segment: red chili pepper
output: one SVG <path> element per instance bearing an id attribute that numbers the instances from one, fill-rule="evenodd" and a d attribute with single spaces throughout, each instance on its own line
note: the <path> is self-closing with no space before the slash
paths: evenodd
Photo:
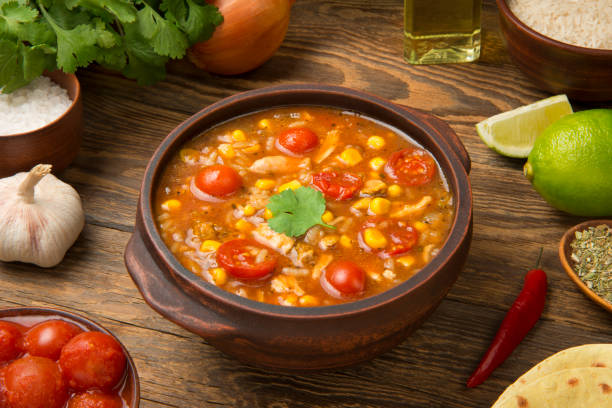
<path id="1" fill-rule="evenodd" d="M 490 346 L 476 369 L 467 382 L 467 387 L 474 387 L 484 382 L 495 369 L 507 358 L 535 324 L 538 320 L 544 307 L 547 289 L 547 278 L 545 272 L 540 269 L 533 269 L 526 274 L 523 289 L 507 313 Z"/>

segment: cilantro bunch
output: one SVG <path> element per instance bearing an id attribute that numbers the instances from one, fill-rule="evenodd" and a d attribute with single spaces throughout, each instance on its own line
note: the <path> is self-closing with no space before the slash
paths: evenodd
<path id="1" fill-rule="evenodd" d="M 122 72 L 126 77 L 135 79 L 142 85 L 152 84 L 165 77 L 165 65 L 169 58 L 182 58 L 192 43 L 208 40 L 223 18 L 216 7 L 206 4 L 204 0 L 0 0 L 0 89 L 6 94 L 25 85 L 42 74 L 44 70 L 60 69 L 71 74 L 79 67 L 85 67 L 92 63 L 97 63 L 107 68 Z"/>

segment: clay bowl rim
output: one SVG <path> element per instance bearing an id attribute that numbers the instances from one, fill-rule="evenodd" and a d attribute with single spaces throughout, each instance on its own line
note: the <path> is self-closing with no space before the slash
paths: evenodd
<path id="1" fill-rule="evenodd" d="M 569 52 L 583 56 L 594 57 L 609 57 L 612 61 L 612 50 L 592 48 L 569 44 L 554 39 L 536 31 L 521 21 L 511 10 L 507 3 L 507 0 L 496 0 L 500 12 L 505 16 L 519 29 L 537 41 L 541 42 L 550 47 L 563 49 L 564 51 Z M 508 38 L 504 33 L 504 37 L 508 40 Z"/>
<path id="2" fill-rule="evenodd" d="M 46 72 L 42 75 L 47 77 L 57 85 L 61 87 L 61 85 L 54 81 L 51 75 L 62 75 L 69 79 L 75 86 L 75 95 L 73 99 L 71 99 L 71 103 L 67 109 L 58 117 L 45 125 L 29 131 L 4 135 L 0 134 L 0 139 L 18 138 L 42 132 L 50 128 L 55 126 L 60 122 L 64 120 L 75 107 L 82 96 L 80 82 L 75 74 L 71 73 L 66 73 L 60 70 L 58 70 L 51 72 Z M 62 88 L 68 92 L 67 88 Z"/>
<path id="3" fill-rule="evenodd" d="M 589 227 L 605 224 L 612 228 L 612 219 L 600 219 L 596 220 L 589 220 L 576 225 L 567 230 L 562 237 L 559 246 L 559 255 L 561 263 L 565 271 L 570 278 L 587 297 L 608 311 L 612 313 L 612 304 L 602 298 L 593 291 L 587 287 L 585 283 L 578 277 L 571 264 L 571 259 L 567 256 L 571 253 L 570 249 L 570 245 L 574 238 L 576 231 L 581 231 Z"/>
<path id="4" fill-rule="evenodd" d="M 112 336 L 121 346 L 126 356 L 127 366 L 126 382 L 130 382 L 133 389 L 133 393 L 131 401 L 126 401 L 129 408 L 138 408 L 140 403 L 140 381 L 136 366 L 129 352 L 123 343 L 112 332 L 93 320 L 76 313 L 62 309 L 42 307 L 11 307 L 7 308 L 0 308 L 0 319 L 13 317 L 36 316 L 48 316 L 52 319 L 54 315 L 61 317 L 85 327 L 90 331 L 98 331 Z"/>
<path id="5" fill-rule="evenodd" d="M 445 264 L 457 254 L 463 240 L 470 239 L 469 230 L 472 218 L 473 202 L 471 185 L 467 171 L 454 151 L 443 143 L 439 143 L 422 120 L 400 106 L 382 98 L 365 92 L 337 86 L 316 84 L 292 84 L 265 87 L 236 94 L 222 99 L 204 108 L 187 119 L 170 132 L 154 152 L 146 168 L 143 178 L 138 206 L 144 230 L 136 233 L 144 234 L 153 248 L 147 245 L 165 266 L 185 281 L 191 288 L 210 297 L 218 304 L 272 317 L 304 319 L 317 318 L 331 318 L 362 313 L 391 303 L 423 285 L 443 268 Z M 187 139 L 178 142 L 182 135 L 204 118 L 217 112 L 247 105 L 254 100 L 269 98 L 272 94 L 285 96 L 297 92 L 305 95 L 312 93 L 343 98 L 348 101 L 365 103 L 380 110 L 389 112 L 411 123 L 422 131 L 439 150 L 446 161 L 451 174 L 444 174 L 450 187 L 457 188 L 455 200 L 456 204 L 455 218 L 445 243 L 436 257 L 413 277 L 383 292 L 366 298 L 335 305 L 311 307 L 290 307 L 270 304 L 247 299 L 226 291 L 199 277 L 181 265 L 163 242 L 153 219 L 153 206 L 154 186 L 167 162 L 165 158 L 185 143 Z M 248 109 L 244 108 L 234 117 L 282 106 L 317 106 L 314 103 L 278 103 Z M 318 105 L 350 109 L 340 104 L 322 103 Z M 465 189 L 465 197 L 461 199 L 461 189 Z M 362 113 L 368 117 L 383 121 L 374 116 Z M 215 126 L 228 120 L 227 119 L 210 125 Z M 177 283 L 181 290 L 186 293 L 184 289 Z M 171 278 L 176 282 L 177 276 Z M 439 163 L 442 158 L 436 157 Z M 196 133 L 201 134 L 204 130 Z"/>

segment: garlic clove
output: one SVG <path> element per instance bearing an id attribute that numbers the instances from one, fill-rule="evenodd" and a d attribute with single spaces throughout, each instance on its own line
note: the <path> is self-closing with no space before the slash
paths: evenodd
<path id="1" fill-rule="evenodd" d="M 84 226 L 85 218 L 80 198 L 75 189 L 50 174 L 51 165 L 38 165 L 28 172 L 18 173 L 10 177 L 0 179 L 0 197 L 4 197 L 0 204 L 0 260 L 5 262 L 16 261 L 32 263 L 42 267 L 51 267 L 60 263 L 68 249 L 73 245 Z"/>

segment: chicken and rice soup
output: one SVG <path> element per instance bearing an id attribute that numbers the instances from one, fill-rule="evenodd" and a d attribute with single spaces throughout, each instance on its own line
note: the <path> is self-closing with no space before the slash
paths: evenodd
<path id="1" fill-rule="evenodd" d="M 169 162 L 157 187 L 154 212 L 161 237 L 182 265 L 203 279 L 228 291 L 253 300 L 287 306 L 321 306 L 347 302 L 380 293 L 410 278 L 434 257 L 445 242 L 454 216 L 453 197 L 435 159 L 431 154 L 396 130 L 355 113 L 324 107 L 297 106 L 273 109 L 243 116 L 219 125 L 188 142 Z"/>

